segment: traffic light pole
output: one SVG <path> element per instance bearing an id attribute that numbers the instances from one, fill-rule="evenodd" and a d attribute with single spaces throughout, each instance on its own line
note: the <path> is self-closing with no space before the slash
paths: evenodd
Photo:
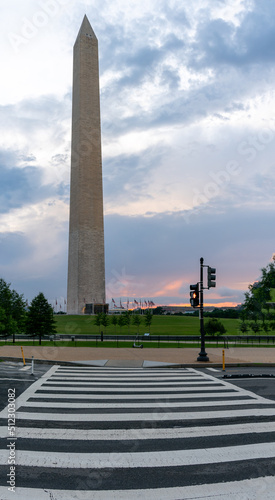
<path id="1" fill-rule="evenodd" d="M 205 333 L 204 329 L 203 308 L 203 264 L 204 260 L 202 257 L 200 260 L 200 313 L 200 325 L 201 345 L 201 351 L 198 356 L 197 361 L 209 361 L 209 359 L 206 352 L 205 351 Z"/>

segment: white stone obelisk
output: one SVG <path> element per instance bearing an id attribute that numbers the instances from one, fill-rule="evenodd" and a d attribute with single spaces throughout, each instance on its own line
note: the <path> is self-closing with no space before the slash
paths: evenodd
<path id="1" fill-rule="evenodd" d="M 100 108 L 98 55 L 98 42 L 90 23 L 85 15 L 74 46 L 73 71 L 72 139 L 71 156 L 70 220 L 69 239 L 67 310 L 68 314 L 80 314 L 84 312 L 86 304 L 91 305 L 105 304 L 105 271 L 102 171 Z"/>

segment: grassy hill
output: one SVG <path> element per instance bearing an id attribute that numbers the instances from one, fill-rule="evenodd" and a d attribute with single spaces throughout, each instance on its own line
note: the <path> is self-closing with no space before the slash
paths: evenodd
<path id="1" fill-rule="evenodd" d="M 151 335 L 199 335 L 199 317 L 179 316 L 166 316 L 153 316 L 153 318 L 150 330 Z M 70 335 L 81 334 L 98 334 L 105 329 L 101 326 L 100 328 L 94 324 L 95 320 L 95 316 L 79 316 L 55 315 L 57 334 L 66 334 Z M 106 333 L 110 335 L 127 334 L 133 335 L 137 333 L 137 327 L 131 324 L 128 332 L 128 326 L 123 326 L 120 331 L 118 324 L 115 328 L 111 323 L 106 329 Z M 238 330 L 239 321 L 235 319 L 223 319 L 222 321 L 227 331 L 227 335 L 233 335 L 239 333 Z M 139 330 L 141 335 L 150 331 L 145 325 L 143 317 Z M 204 321 L 208 321 L 206 317 Z"/>

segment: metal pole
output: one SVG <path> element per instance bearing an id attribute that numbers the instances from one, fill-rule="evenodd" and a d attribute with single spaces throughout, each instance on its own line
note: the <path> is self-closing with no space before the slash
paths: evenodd
<path id="1" fill-rule="evenodd" d="M 23 360 L 24 367 L 26 363 L 25 364 L 25 359 L 22 345 L 21 347 L 21 351 Z"/>
<path id="2" fill-rule="evenodd" d="M 203 310 L 203 264 L 204 260 L 202 257 L 200 260 L 200 325 L 201 345 L 201 351 L 198 356 L 197 361 L 209 361 L 209 359 L 206 352 L 205 351 L 205 333 L 204 329 Z"/>
<path id="3" fill-rule="evenodd" d="M 31 375 L 34 375 L 34 356 L 32 356 L 31 371 Z"/>

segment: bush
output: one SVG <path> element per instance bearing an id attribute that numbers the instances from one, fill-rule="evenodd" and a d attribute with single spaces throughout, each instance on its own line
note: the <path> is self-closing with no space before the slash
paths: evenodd
<path id="1" fill-rule="evenodd" d="M 223 324 L 218 320 L 214 318 L 210 318 L 205 324 L 204 329 L 206 334 L 209 335 L 220 335 L 226 333 L 226 330 Z"/>

